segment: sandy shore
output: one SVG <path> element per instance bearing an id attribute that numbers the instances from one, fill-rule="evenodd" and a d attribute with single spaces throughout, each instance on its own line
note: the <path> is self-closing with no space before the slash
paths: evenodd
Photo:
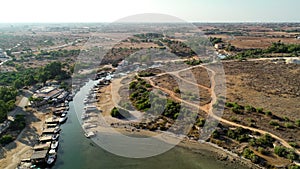
<path id="1" fill-rule="evenodd" d="M 215 159 L 223 163 L 227 166 L 238 169 L 241 167 L 255 169 L 259 169 L 264 168 L 259 166 L 252 163 L 251 161 L 238 156 L 238 155 L 228 151 L 224 149 L 223 148 L 209 142 L 201 142 L 201 143 L 197 141 L 185 139 L 184 139 L 177 145 L 176 146 L 178 147 L 190 150 L 192 152 L 196 153 L 200 155 L 213 157 Z M 137 137 L 149 137 L 154 136 L 160 134 L 160 132 L 154 132 L 146 130 L 141 130 L 138 132 L 134 131 L 134 132 L 124 129 L 120 128 L 116 128 L 116 132 L 117 131 L 125 135 Z"/>

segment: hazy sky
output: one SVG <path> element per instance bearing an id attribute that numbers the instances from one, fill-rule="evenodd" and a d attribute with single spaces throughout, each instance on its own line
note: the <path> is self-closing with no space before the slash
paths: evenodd
<path id="1" fill-rule="evenodd" d="M 159 13 L 171 15 L 187 21 L 212 22 L 292 22 L 300 22 L 300 0 L 1 0 L 0 7 L 0 22 L 10 23 L 15 22 L 112 22 L 127 16 L 144 13 Z"/>

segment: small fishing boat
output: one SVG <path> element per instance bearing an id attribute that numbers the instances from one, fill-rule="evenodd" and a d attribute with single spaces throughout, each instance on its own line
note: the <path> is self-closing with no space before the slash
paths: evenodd
<path id="1" fill-rule="evenodd" d="M 88 132 L 84 134 L 87 138 L 91 138 L 91 137 L 95 136 L 95 133 L 91 131 L 89 132 Z"/>
<path id="2" fill-rule="evenodd" d="M 51 149 L 56 149 L 58 147 L 59 143 L 58 141 L 53 141 L 51 145 Z"/>
<path id="3" fill-rule="evenodd" d="M 59 119 L 59 123 L 63 123 L 67 120 L 67 116 L 63 117 L 62 117 Z"/>
<path id="4" fill-rule="evenodd" d="M 50 165 L 54 163 L 56 159 L 56 154 L 51 154 L 53 155 L 49 155 L 47 159 L 47 164 Z"/>
<path id="5" fill-rule="evenodd" d="M 60 129 L 58 125 L 56 128 L 55 126 L 54 132 L 55 134 L 59 133 L 61 129 Z"/>
<path id="6" fill-rule="evenodd" d="M 49 149 L 49 155 L 52 155 L 56 154 L 56 150 L 55 149 L 51 149 L 50 151 Z"/>
<path id="7" fill-rule="evenodd" d="M 59 136 L 59 134 L 56 134 L 52 135 L 52 140 L 57 140 Z"/>
<path id="8" fill-rule="evenodd" d="M 81 119 L 83 120 L 88 118 L 90 116 L 87 114 L 82 114 Z"/>

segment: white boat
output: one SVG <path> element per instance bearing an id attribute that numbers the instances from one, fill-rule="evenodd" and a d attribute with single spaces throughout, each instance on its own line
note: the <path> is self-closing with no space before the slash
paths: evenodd
<path id="1" fill-rule="evenodd" d="M 81 119 L 83 120 L 89 118 L 89 115 L 87 114 L 82 114 Z"/>
<path id="2" fill-rule="evenodd" d="M 95 106 L 90 106 L 92 105 L 88 106 L 85 106 L 84 109 L 86 112 L 96 111 L 97 109 L 97 107 Z"/>
<path id="3" fill-rule="evenodd" d="M 62 117 L 59 119 L 59 123 L 63 123 L 67 120 L 67 116 L 63 117 Z"/>
<path id="4" fill-rule="evenodd" d="M 89 132 L 88 132 L 84 134 L 87 138 L 91 138 L 91 137 L 95 136 L 95 133 L 91 131 Z"/>
<path id="5" fill-rule="evenodd" d="M 60 117 L 66 117 L 66 114 L 64 113 L 60 115 L 62 116 Z"/>
<path id="6" fill-rule="evenodd" d="M 57 140 L 59 136 L 59 134 L 56 134 L 52 135 L 52 140 Z"/>
<path id="7" fill-rule="evenodd" d="M 58 141 L 53 141 L 51 145 L 51 149 L 56 149 L 58 147 L 59 143 Z"/>
<path id="8" fill-rule="evenodd" d="M 56 128 L 55 126 L 54 132 L 55 134 L 59 133 L 61 129 L 60 129 L 58 125 Z"/>
<path id="9" fill-rule="evenodd" d="M 52 154 L 54 155 L 49 155 L 47 159 L 47 164 L 49 165 L 53 164 L 56 158 L 56 154 Z"/>
<path id="10" fill-rule="evenodd" d="M 83 128 L 86 129 L 97 127 L 97 125 L 95 124 L 85 123 L 87 124 L 83 124 Z"/>
<path id="11" fill-rule="evenodd" d="M 48 154 L 51 155 L 52 155 L 56 154 L 56 150 L 55 149 L 51 149 Z"/>

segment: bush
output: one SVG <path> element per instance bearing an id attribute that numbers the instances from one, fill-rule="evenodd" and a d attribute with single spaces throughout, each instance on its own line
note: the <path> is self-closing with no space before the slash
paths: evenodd
<path id="1" fill-rule="evenodd" d="M 212 138 L 215 138 L 216 139 L 220 137 L 220 133 L 216 130 L 212 133 Z"/>
<path id="2" fill-rule="evenodd" d="M 227 102 L 226 101 L 225 106 L 230 108 L 233 107 L 233 103 L 229 102 Z"/>
<path id="3" fill-rule="evenodd" d="M 256 111 L 255 110 L 255 108 L 249 105 L 246 105 L 245 107 L 245 111 L 249 113 L 252 112 Z"/>
<path id="4" fill-rule="evenodd" d="M 5 135 L 4 135 L 0 138 L 0 142 L 2 145 L 7 144 L 13 141 L 13 137 L 9 134 Z"/>
<path id="5" fill-rule="evenodd" d="M 289 142 L 289 145 L 295 148 L 298 148 L 298 146 L 296 142 Z"/>
<path id="6" fill-rule="evenodd" d="M 286 148 L 282 146 L 275 146 L 274 151 L 275 154 L 281 157 L 284 157 L 286 153 Z"/>
<path id="7" fill-rule="evenodd" d="M 298 121 L 297 119 L 295 123 L 296 125 L 296 126 L 300 127 L 300 119 Z"/>
<path id="8" fill-rule="evenodd" d="M 265 115 L 270 116 L 272 116 L 272 112 L 271 111 L 267 111 L 266 110 Z"/>
<path id="9" fill-rule="evenodd" d="M 284 124 L 286 128 L 290 128 L 290 129 L 294 128 L 294 127 L 293 123 L 289 122 L 287 122 Z"/>
<path id="10" fill-rule="evenodd" d="M 294 164 L 288 167 L 290 168 L 287 169 L 300 169 L 300 166 L 294 165 Z"/>
<path id="11" fill-rule="evenodd" d="M 258 108 L 255 110 L 259 113 L 263 113 L 263 108 Z"/>
<path id="12" fill-rule="evenodd" d="M 177 87 L 175 87 L 174 90 L 174 92 L 180 94 L 180 89 Z"/>
<path id="13" fill-rule="evenodd" d="M 148 77 L 153 76 L 156 74 L 151 72 L 142 71 L 141 73 L 140 71 L 138 75 L 141 77 Z"/>
<path id="14" fill-rule="evenodd" d="M 244 157 L 251 160 L 253 163 L 258 163 L 259 161 L 259 157 L 256 155 L 255 154 L 253 151 L 248 148 L 246 148 L 245 150 L 244 148 L 243 155 L 242 153 L 243 157 Z"/>
<path id="15" fill-rule="evenodd" d="M 111 111 L 111 116 L 116 118 L 121 119 L 129 118 L 131 116 L 129 112 L 123 109 L 114 107 Z"/>
<path id="16" fill-rule="evenodd" d="M 231 110 L 233 110 L 231 111 L 237 114 L 240 114 L 242 112 L 238 109 L 240 108 L 234 107 L 233 106 Z"/>
<path id="17" fill-rule="evenodd" d="M 270 125 L 275 126 L 279 126 L 279 123 L 277 121 L 271 120 L 269 123 Z"/>
<path id="18" fill-rule="evenodd" d="M 258 147 L 258 152 L 264 155 L 268 154 L 266 150 L 262 147 Z"/>

